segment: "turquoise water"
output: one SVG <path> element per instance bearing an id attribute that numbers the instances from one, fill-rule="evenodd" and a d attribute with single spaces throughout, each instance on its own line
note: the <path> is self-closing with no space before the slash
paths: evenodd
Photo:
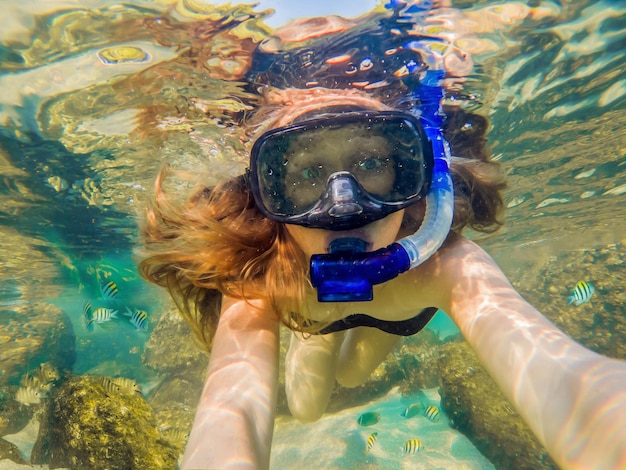
<path id="1" fill-rule="evenodd" d="M 82 374 L 131 378 L 140 384 L 162 430 L 185 428 L 195 405 L 206 358 L 195 351 L 182 325 L 174 328 L 181 336 L 169 335 L 164 319 L 173 310 L 164 293 L 141 280 L 136 270 L 137 224 L 150 194 L 157 171 L 165 164 L 200 175 L 209 183 L 243 172 L 247 159 L 235 123 L 253 99 L 242 80 L 251 49 L 286 21 L 305 15 L 362 15 L 374 8 L 376 2 L 341 2 L 342 11 L 329 2 L 314 2 L 318 10 L 305 11 L 281 0 L 257 6 L 211 8 L 199 1 L 34 1 L 4 0 L 0 26 L 0 271 L 3 281 L 0 291 L 0 414 L 5 412 L 27 375 L 46 362 L 57 366 L 64 379 Z M 580 341 L 600 352 L 625 359 L 626 326 L 619 320 L 607 325 L 603 315 L 624 318 L 624 244 L 626 240 L 626 80 L 623 75 L 626 11 L 620 1 L 541 2 L 545 17 L 498 23 L 498 31 L 464 36 L 462 45 L 473 50 L 474 65 L 456 94 L 448 98 L 491 118 L 490 145 L 508 173 L 506 225 L 490 238 L 476 234 L 525 297 Z M 581 311 L 565 310 L 564 298 L 582 278 L 593 282 L 599 293 L 585 315 L 597 319 L 580 332 L 574 326 Z M 16 434 L 53 392 L 39 402 L 22 408 L 21 414 L 2 414 L 20 425 L 0 424 L 0 436 Z M 85 304 L 118 310 L 117 318 L 90 329 L 85 326 Z M 177 395 L 166 387 L 181 364 L 191 367 L 183 375 L 196 395 Z M 286 454 L 290 436 L 277 429 L 275 468 L 285 468 Z M 123 313 L 128 309 L 148 312 L 148 331 L 136 328 Z M 440 314 L 431 325 L 441 339 L 456 333 L 450 321 Z M 465 13 L 496 3 L 459 0 L 452 4 Z M 120 292 L 114 300 L 101 295 L 102 280 L 114 280 Z M 318 447 L 298 442 L 300 456 L 312 456 Z M 381 469 L 384 453 L 377 460 L 352 461 Z M 438 444 L 438 459 L 454 453 L 443 444 Z M 29 445 L 21 445 L 22 457 L 28 462 Z M 368 392 L 355 405 L 377 398 Z M 188 186 L 180 182 L 174 189 L 183 194 Z M 281 416 L 283 426 L 297 426 Z M 487 24 L 491 17 L 483 14 L 480 24 Z M 261 7 L 276 8 L 275 15 Z"/>

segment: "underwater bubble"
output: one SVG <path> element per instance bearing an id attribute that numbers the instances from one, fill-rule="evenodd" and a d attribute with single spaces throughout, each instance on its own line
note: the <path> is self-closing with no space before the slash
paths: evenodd
<path id="1" fill-rule="evenodd" d="M 362 60 L 359 66 L 359 68 L 361 71 L 365 71 L 370 70 L 373 66 L 374 65 L 372 60 L 370 58 L 366 58 Z"/>
<path id="2" fill-rule="evenodd" d="M 116 46 L 100 50 L 97 54 L 100 59 L 103 63 L 108 65 L 112 64 L 129 63 L 142 63 L 150 60 L 150 55 L 141 48 L 133 46 Z"/>

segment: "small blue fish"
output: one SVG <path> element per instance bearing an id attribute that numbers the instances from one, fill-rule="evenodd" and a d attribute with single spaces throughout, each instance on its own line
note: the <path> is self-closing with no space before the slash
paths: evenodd
<path id="1" fill-rule="evenodd" d="M 401 414 L 401 416 L 407 418 L 411 418 L 419 414 L 423 407 L 422 403 L 413 403 L 409 405 L 408 405 L 405 409 Z"/>
<path id="2" fill-rule="evenodd" d="M 119 292 L 116 283 L 110 280 L 103 280 L 100 284 L 100 289 L 103 300 L 114 300 L 117 296 Z"/>
<path id="3" fill-rule="evenodd" d="M 378 433 L 376 432 L 374 432 L 370 434 L 367 440 L 367 452 L 370 452 L 375 442 L 376 442 Z"/>
<path id="4" fill-rule="evenodd" d="M 412 455 L 421 450 L 422 450 L 423 446 L 421 441 L 416 438 L 412 438 L 414 439 L 407 440 L 404 445 L 403 448 L 405 455 L 411 454 Z"/>
<path id="5" fill-rule="evenodd" d="M 575 303 L 576 306 L 578 306 L 589 301 L 595 291 L 595 289 L 592 285 L 585 281 L 579 281 L 576 285 L 572 291 L 572 295 L 567 297 L 568 305 Z"/>
<path id="6" fill-rule="evenodd" d="M 117 318 L 118 311 L 108 308 L 101 307 L 97 309 L 93 312 L 93 322 L 98 323 L 104 323 L 109 321 L 114 318 Z"/>
<path id="7" fill-rule="evenodd" d="M 144 330 L 144 331 L 148 329 L 148 315 L 145 311 L 138 309 L 131 310 L 130 308 L 126 307 L 127 313 L 123 314 L 129 318 L 130 323 L 134 325 L 138 330 Z"/>
<path id="8" fill-rule="evenodd" d="M 440 412 L 438 407 L 433 405 L 429 405 L 425 408 L 424 413 L 424 415 L 432 422 L 437 422 L 439 419 L 439 414 Z"/>
<path id="9" fill-rule="evenodd" d="M 381 417 L 379 413 L 373 412 L 366 412 L 359 416 L 358 420 L 357 420 L 359 425 L 362 426 L 370 426 L 375 424 L 379 422 Z"/>

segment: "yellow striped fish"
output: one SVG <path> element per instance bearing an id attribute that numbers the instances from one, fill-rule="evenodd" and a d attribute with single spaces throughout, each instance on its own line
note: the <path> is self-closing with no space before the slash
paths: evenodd
<path id="1" fill-rule="evenodd" d="M 413 455 L 419 451 L 423 449 L 422 443 L 419 439 L 415 438 L 408 440 L 404 443 L 403 450 L 405 454 L 406 455 L 410 454 Z"/>
<path id="2" fill-rule="evenodd" d="M 119 292 L 116 283 L 110 280 L 103 280 L 100 284 L 100 289 L 103 300 L 112 300 L 116 298 Z"/>
<path id="3" fill-rule="evenodd" d="M 83 310 L 83 315 L 85 326 L 88 331 L 93 331 L 94 324 L 93 321 L 93 314 L 91 302 L 87 301 L 84 303 Z"/>
<path id="4" fill-rule="evenodd" d="M 568 305 L 575 303 L 576 306 L 578 306 L 589 301 L 596 289 L 589 283 L 585 281 L 579 281 L 576 285 L 572 291 L 572 295 L 567 297 Z"/>
<path id="5" fill-rule="evenodd" d="M 58 369 L 51 363 L 46 362 L 40 364 L 35 370 L 34 372 L 40 380 L 42 384 L 47 384 L 56 381 L 60 379 L 60 374 Z"/>
<path id="6" fill-rule="evenodd" d="M 43 396 L 41 392 L 38 389 L 29 387 L 21 387 L 17 390 L 15 398 L 18 402 L 23 404 L 27 406 L 40 404 Z"/>
<path id="7" fill-rule="evenodd" d="M 36 389 L 42 391 L 50 391 L 53 385 L 60 377 L 58 369 L 54 366 L 47 362 L 45 363 L 41 363 L 38 367 L 24 375 L 21 380 L 21 385 L 26 388 Z"/>
<path id="8" fill-rule="evenodd" d="M 114 318 L 117 318 L 118 311 L 108 308 L 101 307 L 95 310 L 93 314 L 92 320 L 97 323 L 104 323 L 109 321 Z"/>
<path id="9" fill-rule="evenodd" d="M 176 446 L 182 446 L 188 441 L 189 433 L 184 431 L 177 428 L 170 428 L 161 432 L 165 439 Z"/>
<path id="10" fill-rule="evenodd" d="M 425 408 L 424 415 L 432 422 L 437 422 L 439 419 L 439 414 L 440 412 L 438 407 L 433 405 L 429 405 Z"/>
<path id="11" fill-rule="evenodd" d="M 126 307 L 127 313 L 124 313 L 124 315 L 129 317 L 130 323 L 134 325 L 138 330 L 144 330 L 144 331 L 148 329 L 148 316 L 147 312 L 139 309 L 135 309 L 131 310 L 130 308 Z"/>
<path id="12" fill-rule="evenodd" d="M 375 443 L 376 442 L 378 433 L 376 432 L 374 432 L 370 434 L 367 440 L 367 452 L 370 452 Z"/>
<path id="13" fill-rule="evenodd" d="M 39 378 L 40 377 L 38 377 L 32 373 L 26 373 L 22 378 L 20 383 L 22 387 L 26 388 L 37 389 L 41 386 L 41 382 Z"/>
<path id="14" fill-rule="evenodd" d="M 117 377 L 109 380 L 113 383 L 119 386 L 120 391 L 130 394 L 136 393 L 141 394 L 142 392 L 140 385 L 133 380 L 129 378 L 123 377 Z"/>
<path id="15" fill-rule="evenodd" d="M 119 385 L 112 380 L 111 378 L 102 376 L 103 377 L 99 377 L 98 382 L 102 385 L 106 392 L 111 393 L 119 393 L 121 389 Z"/>

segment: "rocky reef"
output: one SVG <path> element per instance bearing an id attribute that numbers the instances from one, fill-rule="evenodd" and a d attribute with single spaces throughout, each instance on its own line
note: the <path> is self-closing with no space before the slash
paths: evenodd
<path id="1" fill-rule="evenodd" d="M 48 463 L 51 468 L 67 467 L 72 468 L 106 469 L 113 468 L 154 470 L 175 468 L 179 453 L 158 430 L 156 418 L 153 410 L 140 393 L 131 387 L 121 385 L 122 381 L 115 381 L 105 377 L 85 376 L 75 376 L 66 381 L 51 398 L 40 427 L 40 437 L 33 450 L 32 463 Z"/>
<path id="2" fill-rule="evenodd" d="M 611 244 L 592 249 L 581 249 L 573 258 L 570 253 L 559 256 L 547 257 L 544 263 L 536 269 L 521 269 L 511 276 L 511 281 L 522 295 L 568 335 L 588 348 L 607 356 L 619 359 L 626 359 L 626 317 L 624 313 L 626 302 L 626 292 L 624 288 L 626 281 L 626 266 L 625 241 L 621 243 Z M 590 300 L 578 306 L 567 303 L 567 296 L 571 295 L 571 291 L 579 281 L 585 281 L 594 286 L 595 291 Z"/>
<path id="3" fill-rule="evenodd" d="M 131 378 L 98 374 L 72 375 L 71 369 L 74 360 L 75 340 L 70 322 L 62 311 L 48 304 L 36 304 L 30 307 L 19 306 L 1 327 L 17 346 L 9 349 L 10 354 L 1 358 L 4 373 L 0 377 L 0 436 L 8 436 L 0 441 L 0 460 L 7 459 L 16 465 L 26 463 L 48 465 L 52 468 L 74 468 L 175 469 L 184 449 L 201 390 L 208 356 L 192 343 L 190 330 L 173 308 L 164 313 L 151 335 L 143 355 L 144 364 L 158 374 L 158 384 L 151 383 L 149 393 L 144 394 L 140 385 Z M 8 440 L 10 435 L 22 434 L 28 428 L 38 436 L 31 452 L 28 443 L 24 449 Z"/>
<path id="4" fill-rule="evenodd" d="M 71 370 L 75 360 L 75 336 L 71 321 L 65 313 L 57 307 L 47 303 L 40 302 L 31 304 L 16 305 L 11 309 L 3 309 L 2 314 L 3 321 L 0 325 L 0 349 L 3 353 L 0 357 L 0 385 L 17 385 L 28 371 L 33 369 L 42 363 L 53 364 L 61 373 Z"/>
<path id="5" fill-rule="evenodd" d="M 443 346 L 440 350 L 439 364 L 441 405 L 450 419 L 450 424 L 466 435 L 479 450 L 486 457 L 498 468 L 520 470 L 559 469 L 522 419 L 512 407 L 483 367 L 467 344 L 463 342 L 455 342 Z"/>
<path id="6" fill-rule="evenodd" d="M 59 387 L 53 390 L 43 413 L 38 439 L 33 450 L 31 462 L 48 465 L 52 468 L 62 467 L 99 469 L 112 468 L 137 469 L 175 469 L 184 449 L 201 390 L 208 357 L 193 343 L 190 329 L 173 308 L 164 312 L 150 336 L 142 357 L 144 365 L 159 374 L 159 382 L 145 397 L 139 385 L 130 378 L 87 375 L 72 376 Z"/>
<path id="7" fill-rule="evenodd" d="M 0 440 L 0 460 L 7 459 L 17 464 L 25 463 L 25 457 L 16 445 L 8 441 L 9 436 L 20 432 L 32 420 L 38 418 L 49 394 L 63 376 L 68 374 L 75 362 L 75 334 L 70 319 L 59 307 L 43 302 L 35 302 L 31 304 L 18 303 L 2 310 L 3 321 L 0 325 L 0 409 L 0 435 L 7 438 Z"/>

